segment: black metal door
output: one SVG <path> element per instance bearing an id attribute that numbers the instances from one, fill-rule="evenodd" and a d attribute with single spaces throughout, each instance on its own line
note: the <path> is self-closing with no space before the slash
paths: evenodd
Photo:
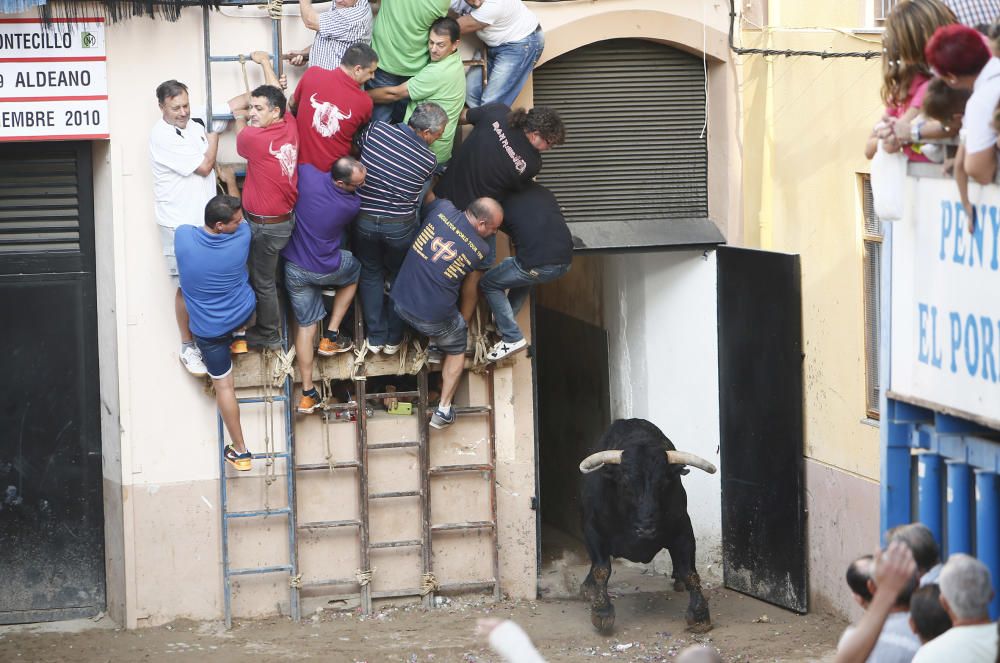
<path id="1" fill-rule="evenodd" d="M 718 249 L 718 301 L 723 549 L 724 582 L 727 587 L 801 613 L 807 610 L 806 536 L 803 479 L 803 410 L 800 265 L 798 256 L 724 247 Z"/>
<path id="2" fill-rule="evenodd" d="M 590 453 L 610 424 L 610 395 L 608 356 L 608 339 L 606 330 L 560 312 L 537 306 L 535 310 L 535 338 L 534 347 L 537 370 L 536 378 L 537 390 L 540 502 L 540 514 L 542 520 L 582 539 L 579 498 L 581 475 L 576 469 L 577 464 Z"/>
<path id="3" fill-rule="evenodd" d="M 0 143 L 0 310 L 4 311 L 0 334 L 2 378 L 0 389 L 0 623 L 24 623 L 95 615 L 105 607 L 105 584 L 93 204 L 90 143 Z"/>

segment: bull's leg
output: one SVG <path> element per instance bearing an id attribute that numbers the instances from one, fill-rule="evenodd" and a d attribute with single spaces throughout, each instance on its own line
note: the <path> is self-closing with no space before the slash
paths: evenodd
<path id="1" fill-rule="evenodd" d="M 678 564 L 672 549 L 668 549 L 671 558 L 672 566 L 672 577 L 674 581 L 674 592 L 681 592 L 686 591 L 686 587 L 681 576 L 677 573 Z"/>
<path id="2" fill-rule="evenodd" d="M 584 526 L 584 536 L 586 545 L 591 561 L 591 568 L 581 587 L 581 592 L 584 597 L 591 602 L 591 619 L 594 626 L 602 632 L 610 631 L 614 625 L 615 617 L 615 611 L 607 592 L 607 586 L 611 573 L 610 554 L 603 543 L 602 538 L 591 526 Z"/>
<path id="3" fill-rule="evenodd" d="M 695 553 L 695 541 L 689 517 L 685 514 L 668 547 L 674 564 L 674 577 L 680 579 L 689 593 L 689 603 L 686 613 L 686 619 L 689 631 L 700 633 L 708 632 L 712 627 L 708 604 L 702 593 L 700 579 L 694 565 Z"/>

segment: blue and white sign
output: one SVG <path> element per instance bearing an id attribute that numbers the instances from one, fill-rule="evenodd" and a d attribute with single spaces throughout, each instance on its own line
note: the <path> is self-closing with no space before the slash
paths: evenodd
<path id="1" fill-rule="evenodd" d="M 892 227 L 891 346 L 890 390 L 895 394 L 953 410 L 956 414 L 974 415 L 1000 427 L 1000 186 L 969 185 L 979 220 L 972 234 L 968 229 L 968 217 L 960 203 L 955 183 L 951 178 L 908 177 L 907 215 Z"/>

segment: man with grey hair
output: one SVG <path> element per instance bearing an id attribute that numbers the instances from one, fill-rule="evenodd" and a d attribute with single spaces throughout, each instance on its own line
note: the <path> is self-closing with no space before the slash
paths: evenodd
<path id="1" fill-rule="evenodd" d="M 950 663 L 960 661 L 964 663 L 992 663 L 996 660 L 998 649 L 998 635 L 997 626 L 990 622 L 988 608 L 994 594 L 989 569 L 980 561 L 966 554 L 957 553 L 950 556 L 939 577 L 941 604 L 952 620 L 953 627 L 923 646 L 914 658 L 912 663 Z"/>
<path id="2" fill-rule="evenodd" d="M 940 557 L 940 549 L 930 529 L 919 521 L 891 528 L 887 533 L 888 542 L 899 541 L 905 544 L 911 551 L 916 564 L 921 587 L 936 582 L 942 567 Z"/>
<path id="3" fill-rule="evenodd" d="M 353 230 L 353 249 L 362 266 L 359 288 L 369 350 L 391 355 L 397 352 L 402 341 L 404 325 L 384 295 L 385 284 L 394 282 L 419 225 L 417 215 L 421 191 L 438 164 L 429 146 L 443 134 L 448 119 L 444 110 L 436 103 L 429 102 L 417 105 L 407 123 L 394 125 L 375 120 L 359 135 L 360 159 L 367 169 L 366 183 L 358 191 L 361 198 L 360 212 Z"/>

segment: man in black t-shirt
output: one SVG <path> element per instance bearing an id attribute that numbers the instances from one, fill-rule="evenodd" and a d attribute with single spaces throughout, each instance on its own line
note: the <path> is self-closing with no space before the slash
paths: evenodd
<path id="1" fill-rule="evenodd" d="M 492 310 L 501 339 L 486 356 L 491 361 L 496 361 L 525 347 L 526 341 L 515 319 L 534 285 L 552 281 L 564 275 L 571 267 L 573 245 L 572 238 L 555 196 L 546 188 L 531 182 L 527 187 L 507 197 L 503 204 L 504 222 L 501 227 L 511 238 L 516 249 L 516 256 L 507 258 L 487 272 L 482 278 L 480 285 Z"/>
<path id="2" fill-rule="evenodd" d="M 463 282 L 480 269 L 488 251 L 487 238 L 495 234 L 503 219 L 503 210 L 495 199 L 481 198 L 473 201 L 464 212 L 445 199 L 436 200 L 425 208 L 424 224 L 415 237 L 389 293 L 397 315 L 420 333 L 427 335 L 445 355 L 442 367 L 442 385 L 440 403 L 430 422 L 434 428 L 443 428 L 456 421 L 451 403 L 463 370 L 467 340 L 467 325 L 456 307 Z"/>
<path id="3" fill-rule="evenodd" d="M 530 110 L 519 109 L 512 111 L 504 104 L 489 104 L 464 111 L 460 121 L 475 126 L 454 156 L 448 169 L 433 191 L 435 197 L 449 199 L 458 209 L 464 209 L 476 198 L 489 197 L 502 202 L 509 194 L 526 186 L 540 172 L 542 165 L 541 153 L 565 141 L 565 127 L 556 110 L 546 107 L 537 107 Z M 468 278 L 463 286 L 460 308 L 464 319 L 469 320 L 475 308 L 480 274 L 474 273 Z M 492 237 L 484 268 L 488 269 L 495 260 L 495 237 Z"/>

